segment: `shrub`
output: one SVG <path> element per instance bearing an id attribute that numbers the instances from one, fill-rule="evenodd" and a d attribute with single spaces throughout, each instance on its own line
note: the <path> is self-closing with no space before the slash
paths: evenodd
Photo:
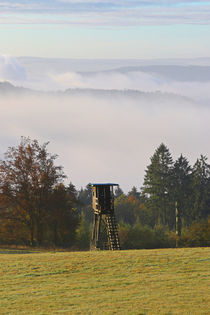
<path id="1" fill-rule="evenodd" d="M 164 248 L 171 247 L 171 243 L 168 241 L 168 237 L 164 230 L 164 228 L 160 226 L 157 226 L 154 230 L 150 227 L 146 226 L 142 226 L 138 221 L 132 228 L 130 225 L 119 225 L 119 233 L 120 241 L 122 249 L 145 249 L 160 248 Z"/>
<path id="2" fill-rule="evenodd" d="M 180 241 L 180 246 L 187 247 L 206 247 L 210 246 L 210 216 L 208 219 L 200 222 L 196 222 L 192 224 L 186 232 L 181 236 Z"/>

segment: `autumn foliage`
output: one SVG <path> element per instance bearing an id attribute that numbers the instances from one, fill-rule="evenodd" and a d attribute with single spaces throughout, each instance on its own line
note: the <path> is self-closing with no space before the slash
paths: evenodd
<path id="1" fill-rule="evenodd" d="M 4 160 L 0 161 L 0 244 L 60 247 L 69 247 L 82 250 L 89 249 L 93 218 L 91 187 L 88 185 L 77 192 L 73 184 L 65 185 L 64 181 L 65 177 L 62 166 L 55 164 L 57 156 L 49 153 L 47 149 L 48 143 L 40 145 L 37 140 L 22 137 L 19 146 L 8 148 Z M 205 156 L 201 156 L 192 167 L 182 154 L 174 163 L 168 148 L 162 143 L 151 158 L 151 163 L 147 167 L 143 184 L 139 192 L 135 186 L 126 195 L 119 186 L 115 192 L 115 212 L 118 223 L 119 236 L 122 249 L 159 248 L 181 246 L 210 246 L 210 167 Z M 178 205 L 182 230 L 181 236 L 176 234 L 176 220 L 175 213 L 177 203 Z"/>
<path id="2" fill-rule="evenodd" d="M 65 177 L 61 166 L 55 166 L 56 155 L 50 154 L 47 150 L 48 142 L 40 146 L 37 140 L 32 140 L 23 137 L 20 144 L 16 147 L 10 147 L 5 155 L 5 160 L 0 162 L 0 202 L 1 206 L 0 213 L 0 239 L 9 243 L 22 243 L 40 246 L 44 244 L 61 244 L 70 245 L 76 228 L 78 223 L 78 219 L 74 217 L 73 210 L 75 199 L 74 192 L 64 186 L 62 181 Z"/>

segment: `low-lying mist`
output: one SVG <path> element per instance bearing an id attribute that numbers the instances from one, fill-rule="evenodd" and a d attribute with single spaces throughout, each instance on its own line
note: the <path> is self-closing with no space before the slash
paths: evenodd
<path id="1" fill-rule="evenodd" d="M 0 81 L 8 81 L 16 86 L 51 92 L 34 92 L 22 89 L 14 88 L 8 84 L 0 84 L 0 124 L 1 128 L 0 139 L 0 158 L 9 146 L 16 145 L 19 141 L 21 136 L 28 136 L 41 142 L 50 141 L 49 150 L 59 155 L 58 163 L 62 164 L 68 177 L 78 188 L 85 185 L 89 182 L 110 181 L 118 182 L 126 191 L 135 185 L 139 188 L 143 181 L 144 171 L 157 147 L 162 141 L 169 147 L 175 160 L 182 152 L 193 164 L 201 153 L 208 155 L 210 150 L 207 144 L 210 134 L 210 113 L 209 109 L 210 101 L 210 59 L 181 61 L 159 60 L 149 62 L 138 60 L 134 61 L 112 60 L 77 60 L 30 58 L 18 58 L 0 55 Z M 59 90 L 64 92 L 54 92 Z"/>
<path id="2" fill-rule="evenodd" d="M 18 59 L 11 56 L 0 55 L 0 81 L 8 81 L 17 86 L 22 86 L 33 89 L 45 91 L 65 90 L 70 88 L 91 89 L 127 90 L 128 89 L 149 92 L 153 92 L 158 91 L 177 94 L 192 98 L 203 104 L 210 104 L 210 58 L 180 61 L 176 60 L 151 60 L 149 65 L 148 61 L 138 60 L 100 60 L 83 60 L 31 58 L 23 57 Z"/>
<path id="3" fill-rule="evenodd" d="M 171 95 L 147 95 L 135 97 L 125 94 L 120 95 L 112 94 L 107 97 L 99 95 L 79 93 L 76 95 L 57 93 L 46 94 L 20 93 L 0 97 L 0 123 L 1 127 L 0 140 L 0 153 L 1 159 L 8 146 L 16 145 L 19 141 L 21 136 L 28 136 L 33 139 L 37 139 L 42 143 L 50 140 L 49 151 L 59 155 L 58 163 L 64 166 L 64 170 L 70 180 L 79 188 L 90 182 L 118 182 L 126 192 L 135 184 L 139 189 L 142 183 L 146 166 L 150 163 L 150 158 L 161 142 L 167 144 L 175 160 L 182 152 L 193 164 L 200 153 L 210 156 L 210 148 L 207 144 L 210 134 L 210 112 L 208 106 L 203 106 L 184 98 L 178 98 Z"/>

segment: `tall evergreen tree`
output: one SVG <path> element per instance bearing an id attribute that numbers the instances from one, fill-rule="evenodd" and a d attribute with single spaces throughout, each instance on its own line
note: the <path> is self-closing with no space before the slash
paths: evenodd
<path id="1" fill-rule="evenodd" d="M 187 159 L 181 154 L 179 158 L 175 161 L 174 166 L 172 170 L 172 191 L 173 203 L 177 202 L 178 206 L 179 212 L 185 224 L 188 224 L 190 220 L 192 205 L 192 169 Z M 173 215 L 171 218 L 172 220 L 171 224 L 175 223 L 175 219 Z"/>
<path id="2" fill-rule="evenodd" d="M 192 220 L 198 220 L 204 218 L 206 218 L 209 214 L 210 216 L 210 166 L 207 162 L 207 157 L 202 155 L 201 156 L 199 160 L 198 158 L 193 168 L 193 201 L 192 216 Z"/>
<path id="3" fill-rule="evenodd" d="M 139 200 L 140 198 L 140 192 L 138 192 L 136 187 L 134 185 L 131 190 L 131 191 L 128 192 L 128 196 L 133 196 L 137 199 Z"/>
<path id="4" fill-rule="evenodd" d="M 85 188 L 86 189 L 81 188 L 78 193 L 78 198 L 81 204 L 85 206 L 91 205 L 92 201 L 92 190 L 90 184 L 87 184 Z"/>
<path id="5" fill-rule="evenodd" d="M 142 193 L 145 199 L 145 203 L 146 207 L 152 210 L 153 216 L 153 224 L 161 224 L 165 225 L 169 224 L 170 220 L 170 216 L 172 211 L 172 206 L 170 198 L 171 178 L 173 161 L 170 153 L 168 148 L 162 143 L 156 150 L 154 154 L 151 158 L 151 164 L 147 167 L 142 190 Z"/>

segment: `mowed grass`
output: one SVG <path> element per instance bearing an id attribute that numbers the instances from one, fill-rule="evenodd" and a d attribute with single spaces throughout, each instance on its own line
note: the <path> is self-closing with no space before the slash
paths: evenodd
<path id="1" fill-rule="evenodd" d="M 0 250 L 0 314 L 121 314 L 210 314 L 210 248 L 169 249 L 128 251 L 74 252 L 41 252 L 29 253 Z"/>

